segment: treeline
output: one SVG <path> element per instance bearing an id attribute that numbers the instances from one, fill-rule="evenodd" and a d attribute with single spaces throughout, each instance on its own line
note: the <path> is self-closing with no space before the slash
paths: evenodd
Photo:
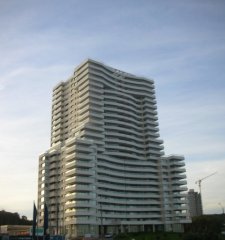
<path id="1" fill-rule="evenodd" d="M 225 236 L 221 236 L 223 235 L 220 233 L 225 231 L 225 216 L 220 214 L 214 215 L 205 215 L 193 218 L 191 224 L 187 224 L 185 237 L 182 239 L 187 240 L 218 240 L 225 239 Z"/>
<path id="2" fill-rule="evenodd" d="M 223 215 L 216 214 L 212 215 L 205 215 L 197 217 L 195 217 L 192 219 L 192 223 L 189 225 L 190 229 L 190 231 L 195 232 L 211 232 L 218 233 L 222 230 L 225 223 L 225 216 Z"/>
<path id="3" fill-rule="evenodd" d="M 0 212 L 0 225 L 32 225 L 32 221 L 28 220 L 27 220 L 26 216 L 19 217 L 21 216 L 16 212 L 16 213 L 7 212 L 3 210 L 1 211 Z"/>

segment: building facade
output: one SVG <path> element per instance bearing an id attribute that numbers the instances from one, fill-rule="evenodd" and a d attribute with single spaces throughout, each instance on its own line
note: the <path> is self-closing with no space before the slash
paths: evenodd
<path id="1" fill-rule="evenodd" d="M 203 215 L 203 210 L 202 205 L 201 194 L 197 192 L 194 191 L 194 189 L 190 189 L 188 192 L 188 201 L 189 207 L 190 217 L 194 217 Z"/>
<path id="2" fill-rule="evenodd" d="M 32 228 L 32 226 L 30 225 L 0 225 L 0 236 L 6 235 L 13 236 L 29 236 L 31 232 Z"/>
<path id="3" fill-rule="evenodd" d="M 163 142 L 159 137 L 159 133 L 156 102 L 154 86 L 154 81 L 146 78 L 136 76 L 113 68 L 89 59 L 76 68 L 73 75 L 66 81 L 58 84 L 53 90 L 51 140 L 51 147 L 39 157 L 38 202 L 38 222 L 39 226 L 43 225 L 44 203 L 48 205 L 49 217 L 49 231 L 53 234 L 65 234 L 69 236 L 82 236 L 88 233 L 94 235 L 106 233 L 114 233 L 136 231 L 154 231 L 158 229 L 170 231 L 182 231 L 182 224 L 190 222 L 187 216 L 186 181 L 184 158 L 180 156 L 165 156 L 163 150 Z"/>

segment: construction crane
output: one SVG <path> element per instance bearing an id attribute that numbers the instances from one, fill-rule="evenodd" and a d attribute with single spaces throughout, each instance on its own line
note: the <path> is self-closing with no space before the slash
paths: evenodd
<path id="1" fill-rule="evenodd" d="M 203 178 L 196 181 L 195 183 L 198 184 L 199 187 L 200 199 L 202 207 L 202 213 L 203 215 L 203 211 L 202 196 L 201 185 L 202 181 L 216 174 L 218 172 L 215 172 Z"/>
<path id="2" fill-rule="evenodd" d="M 198 184 L 199 188 L 199 191 L 201 195 L 201 182 L 207 178 L 208 178 L 216 174 L 218 172 L 215 172 L 203 178 L 196 181 L 195 183 Z"/>

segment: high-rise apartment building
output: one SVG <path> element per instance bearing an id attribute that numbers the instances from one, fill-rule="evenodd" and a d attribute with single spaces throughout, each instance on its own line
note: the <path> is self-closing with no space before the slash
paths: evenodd
<path id="1" fill-rule="evenodd" d="M 190 189 L 188 192 L 188 197 L 187 195 L 189 207 L 190 217 L 194 217 L 203 215 L 203 210 L 202 205 L 201 194 L 197 192 L 194 191 L 194 189 Z"/>
<path id="2" fill-rule="evenodd" d="M 98 62 L 89 59 L 76 68 L 73 75 L 66 81 L 58 84 L 53 90 L 52 111 L 51 148 L 39 157 L 38 206 L 38 226 L 43 225 L 44 203 L 48 205 L 49 217 L 49 233 L 67 234 L 69 236 L 81 236 L 87 233 L 97 235 L 101 232 L 108 233 L 115 233 L 129 231 L 153 231 L 158 229 L 181 231 L 183 224 L 190 222 L 187 217 L 186 180 L 184 158 L 176 155 L 165 156 L 163 150 L 163 141 L 159 139 L 159 133 L 154 84 L 153 80 L 133 75 L 110 67 Z"/>

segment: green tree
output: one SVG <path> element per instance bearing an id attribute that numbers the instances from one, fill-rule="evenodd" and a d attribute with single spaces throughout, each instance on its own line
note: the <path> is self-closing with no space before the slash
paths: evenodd
<path id="1" fill-rule="evenodd" d="M 20 218 L 20 216 L 17 212 L 15 213 L 8 212 L 4 210 L 3 210 L 1 211 L 0 212 L 0 225 L 31 225 L 32 223 L 32 221 L 30 221 L 23 217 L 24 218 Z"/>

